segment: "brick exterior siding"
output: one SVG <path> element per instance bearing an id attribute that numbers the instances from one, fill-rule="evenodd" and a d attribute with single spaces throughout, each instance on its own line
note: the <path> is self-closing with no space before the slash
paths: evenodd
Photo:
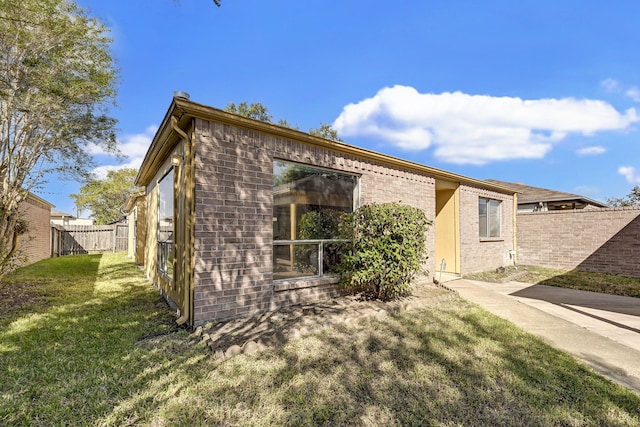
<path id="1" fill-rule="evenodd" d="M 273 283 L 273 159 L 296 162 L 360 175 L 360 205 L 371 203 L 399 202 L 423 209 L 430 220 L 435 220 L 435 177 L 351 156 L 325 148 L 300 143 L 249 129 L 196 119 L 194 137 L 195 152 L 194 297 L 194 324 L 198 325 L 210 320 L 238 317 L 291 304 L 320 299 L 336 293 L 335 279 L 325 278 Z M 511 196 L 482 190 L 461 185 L 462 225 L 461 260 L 469 271 L 484 270 L 504 264 L 513 240 Z M 478 195 L 484 195 L 503 200 L 503 241 L 478 243 Z M 432 225 L 427 236 L 429 257 L 426 269 L 435 273 L 435 230 Z"/>
<path id="2" fill-rule="evenodd" d="M 466 274 L 491 270 L 503 266 L 513 264 L 513 260 L 509 252 L 514 249 L 513 240 L 513 197 L 485 189 L 467 186 L 461 186 L 460 193 L 460 216 L 461 220 L 460 229 L 461 274 Z M 479 236 L 479 198 L 487 198 L 501 201 L 500 207 L 501 219 L 501 238 L 481 240 Z"/>
<path id="3" fill-rule="evenodd" d="M 597 209 L 518 214 L 517 223 L 518 259 L 521 264 L 563 269 L 575 269 L 586 271 L 618 274 L 633 277 L 640 277 L 640 212 L 640 208 L 617 208 L 613 209 Z"/>
<path id="4" fill-rule="evenodd" d="M 28 230 L 26 234 L 20 237 L 19 242 L 21 254 L 26 256 L 26 261 L 20 265 L 27 265 L 49 257 L 51 254 L 51 225 L 50 221 L 51 205 L 42 202 L 32 197 L 28 197 L 20 205 L 20 210 L 28 225 Z"/>

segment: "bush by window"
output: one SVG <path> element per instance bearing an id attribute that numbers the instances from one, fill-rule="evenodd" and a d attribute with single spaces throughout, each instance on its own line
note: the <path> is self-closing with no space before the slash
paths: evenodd
<path id="1" fill-rule="evenodd" d="M 342 276 L 341 282 L 347 289 L 366 292 L 379 299 L 387 300 L 410 295 L 413 277 L 419 273 L 427 257 L 426 233 L 432 224 L 421 209 L 395 203 L 365 205 L 353 213 L 344 216 L 341 226 L 341 234 L 350 239 L 342 245 L 341 263 L 337 267 Z"/>

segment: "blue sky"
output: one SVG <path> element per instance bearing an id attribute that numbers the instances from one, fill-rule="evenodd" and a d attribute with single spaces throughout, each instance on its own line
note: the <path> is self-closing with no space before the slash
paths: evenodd
<path id="1" fill-rule="evenodd" d="M 304 130 L 333 122 L 344 142 L 475 178 L 504 180 L 580 194 L 598 200 L 626 195 L 640 180 L 640 32 L 637 25 L 640 14 L 640 2 L 633 0 L 604 1 L 586 0 L 457 1 L 295 0 L 225 0 L 219 9 L 209 0 L 156 0 L 152 2 L 109 0 L 79 0 L 79 4 L 112 29 L 113 53 L 121 70 L 118 103 L 112 114 L 119 120 L 119 139 L 128 158 L 123 163 L 96 151 L 99 173 L 110 167 L 138 166 L 177 89 L 189 93 L 193 101 L 224 109 L 229 102 L 259 102 L 268 107 L 275 120 L 284 119 Z M 79 190 L 79 183 L 53 180 L 39 195 L 55 204 L 57 210 L 76 212 L 68 195 Z"/>

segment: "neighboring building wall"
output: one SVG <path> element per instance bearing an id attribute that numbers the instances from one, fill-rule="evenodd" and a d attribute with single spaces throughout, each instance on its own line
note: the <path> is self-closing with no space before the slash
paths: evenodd
<path id="1" fill-rule="evenodd" d="M 51 228 L 50 219 L 51 205 L 42 202 L 32 197 L 29 197 L 21 203 L 20 209 L 28 225 L 28 230 L 26 235 L 21 236 L 19 242 L 21 254 L 26 256 L 27 260 L 20 265 L 30 264 L 51 256 Z"/>
<path id="2" fill-rule="evenodd" d="M 513 264 L 514 260 L 510 251 L 514 249 L 514 242 L 513 217 L 514 211 L 513 198 L 509 195 L 499 193 L 479 188 L 462 185 L 460 189 L 460 212 L 461 222 L 460 227 L 461 245 L 461 275 L 494 269 L 503 266 Z M 487 198 L 501 201 L 501 238 L 479 239 L 479 198 Z"/>
<path id="3" fill-rule="evenodd" d="M 195 195 L 195 222 L 194 323 L 197 325 L 209 320 L 244 316 L 252 313 L 325 297 L 336 293 L 335 279 L 329 278 L 273 282 L 273 160 L 278 159 L 328 168 L 360 175 L 360 204 L 397 201 L 423 209 L 432 221 L 435 216 L 435 181 L 433 177 L 385 166 L 321 148 L 306 145 L 254 131 L 197 119 L 195 136 L 196 162 Z M 432 227 L 428 235 L 429 258 L 427 268 L 434 272 L 435 231 Z M 478 216 L 477 203 L 474 218 Z"/>
<path id="4" fill-rule="evenodd" d="M 532 265 L 551 268 L 568 269 L 617 274 L 632 277 L 640 277 L 640 212 L 640 208 L 616 208 L 612 209 L 591 209 L 518 214 L 517 219 L 518 262 L 524 265 Z"/>
<path id="5" fill-rule="evenodd" d="M 94 225 L 96 220 L 88 218 L 68 218 L 64 219 L 56 218 L 51 218 L 49 222 L 53 225 L 59 225 L 64 227 L 69 226 L 79 226 Z"/>

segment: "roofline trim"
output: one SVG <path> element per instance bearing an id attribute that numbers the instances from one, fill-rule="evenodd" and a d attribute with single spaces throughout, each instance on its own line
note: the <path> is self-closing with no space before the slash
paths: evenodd
<path id="1" fill-rule="evenodd" d="M 513 194 L 518 191 L 510 187 L 468 177 L 377 152 L 338 141 L 334 141 L 315 136 L 301 131 L 241 116 L 212 107 L 181 98 L 174 97 L 170 106 L 146 154 L 135 181 L 136 185 L 145 186 L 149 184 L 154 174 L 155 166 L 160 163 L 178 141 L 179 137 L 171 127 L 171 117 L 176 117 L 179 126 L 184 129 L 185 125 L 193 119 L 198 118 L 246 128 L 281 137 L 305 144 L 315 146 L 381 163 L 432 175 L 436 178 L 466 183 L 507 194 Z M 166 143 L 171 146 L 165 148 Z"/>
<path id="2" fill-rule="evenodd" d="M 564 201 L 571 202 L 572 200 L 584 202 L 601 207 L 610 207 L 603 203 L 587 198 L 576 195 L 573 198 L 569 197 L 543 198 L 545 199 L 524 199 L 520 198 L 520 203 L 529 203 L 552 202 L 560 202 Z"/>
<path id="3" fill-rule="evenodd" d="M 36 195 L 29 191 L 27 197 L 28 198 L 30 198 L 35 201 L 39 202 L 48 206 L 51 208 L 55 207 L 55 205 Z"/>

